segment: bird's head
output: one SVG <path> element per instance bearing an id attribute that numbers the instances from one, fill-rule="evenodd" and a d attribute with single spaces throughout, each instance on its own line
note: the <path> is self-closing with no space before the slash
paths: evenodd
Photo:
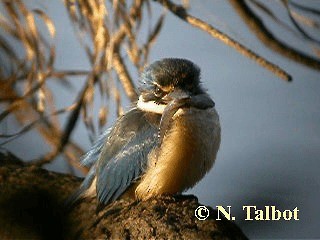
<path id="1" fill-rule="evenodd" d="M 201 87 L 200 80 L 200 71 L 199 67 L 189 60 L 173 58 L 166 58 L 155 62 L 144 69 L 140 79 L 140 95 L 137 107 L 145 111 L 162 114 L 165 107 L 172 101 L 189 101 L 192 97 L 206 93 L 204 91 Z"/>

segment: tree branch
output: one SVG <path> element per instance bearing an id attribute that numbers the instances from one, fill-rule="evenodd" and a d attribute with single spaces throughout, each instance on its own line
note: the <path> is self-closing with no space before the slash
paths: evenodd
<path id="1" fill-rule="evenodd" d="M 263 67 L 274 73 L 277 76 L 287 81 L 291 81 L 292 77 L 286 72 L 282 69 L 254 52 L 235 40 L 223 33 L 204 21 L 191 15 L 187 13 L 186 9 L 182 6 L 177 5 L 173 3 L 169 0 L 159 0 L 157 1 L 165 7 L 175 15 L 188 23 L 193 26 L 204 31 L 213 37 L 221 41 L 225 44 L 235 49 L 240 53 L 249 58 L 253 60 Z"/>
<path id="2" fill-rule="evenodd" d="M 93 198 L 84 199 L 76 205 L 67 207 L 65 202 L 79 187 L 82 179 L 66 174 L 61 174 L 44 170 L 39 167 L 26 165 L 10 154 L 4 155 L 0 151 L 0 239 L 240 239 L 247 239 L 235 222 L 220 216 L 221 220 L 217 220 L 217 211 L 208 206 L 209 216 L 205 221 L 198 220 L 195 216 L 195 210 L 200 204 L 195 196 L 163 196 L 146 201 L 118 200 L 106 206 L 97 213 L 97 200 Z"/>
<path id="3" fill-rule="evenodd" d="M 62 135 L 62 131 L 51 123 L 51 120 L 45 119 L 40 123 L 35 125 L 35 127 L 46 142 L 47 142 L 54 150 L 60 141 Z M 39 113 L 35 110 L 33 105 L 27 99 L 23 98 L 19 103 L 19 109 L 18 111 L 12 111 L 16 118 L 18 122 L 23 125 L 31 121 L 31 122 L 36 121 L 39 117 Z M 69 163 L 75 167 L 75 160 L 79 158 L 83 153 L 82 149 L 76 144 L 69 140 L 67 146 L 63 153 L 67 158 Z M 0 92 L 0 98 L 7 96 L 5 95 L 11 96 L 15 98 L 19 97 L 13 87 L 13 86 L 6 84 L 6 82 L 0 81 L 0 89 L 3 89 Z M 78 166 L 77 168 L 84 172 L 84 169 Z M 50 152 L 47 156 L 51 155 Z M 40 159 L 39 162 L 43 162 Z M 50 159 L 49 157 L 45 159 Z M 20 110 L 23 109 L 23 111 Z"/>
<path id="4" fill-rule="evenodd" d="M 127 95 L 131 101 L 132 102 L 136 100 L 137 100 L 137 94 L 131 78 L 129 73 L 119 53 L 114 53 L 113 56 L 113 66 L 125 91 Z"/>
<path id="5" fill-rule="evenodd" d="M 320 61 L 317 59 L 307 55 L 300 51 L 289 46 L 278 39 L 272 34 L 264 24 L 262 20 L 251 10 L 244 0 L 229 0 L 231 4 L 239 15 L 247 25 L 249 28 L 257 37 L 264 45 L 283 56 L 294 61 L 317 70 L 320 70 Z"/>

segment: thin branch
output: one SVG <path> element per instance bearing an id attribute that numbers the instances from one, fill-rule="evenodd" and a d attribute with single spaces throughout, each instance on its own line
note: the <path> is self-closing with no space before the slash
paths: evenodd
<path id="1" fill-rule="evenodd" d="M 310 13 L 314 14 L 319 16 L 320 14 L 320 10 L 312 8 L 307 7 L 299 4 L 293 1 L 289 1 L 289 4 L 299 9 L 307 12 Z"/>
<path id="2" fill-rule="evenodd" d="M 41 157 L 38 159 L 30 161 L 27 164 L 29 165 L 42 166 L 51 162 L 61 153 L 56 147 L 53 151 L 47 153 L 45 156 Z"/>
<path id="3" fill-rule="evenodd" d="M 174 4 L 169 0 L 159 0 L 157 1 L 178 17 L 185 21 L 196 28 L 200 29 L 209 34 L 213 37 L 221 41 L 225 44 L 235 49 L 242 54 L 247 57 L 253 60 L 263 67 L 274 73 L 277 76 L 287 81 L 291 81 L 292 77 L 286 72 L 282 69 L 254 52 L 238 42 L 227 35 L 223 33 L 204 21 L 188 14 L 185 8 L 179 5 Z"/>
<path id="4" fill-rule="evenodd" d="M 300 33 L 300 34 L 308 40 L 314 42 L 318 44 L 320 44 L 320 42 L 319 40 L 314 38 L 309 34 L 299 25 L 294 16 L 292 13 L 292 9 L 291 11 L 288 1 L 289 0 L 282 0 L 281 2 L 284 6 L 286 9 L 288 15 L 292 23 L 295 27 Z"/>
<path id="5" fill-rule="evenodd" d="M 122 85 L 127 95 L 132 102 L 136 100 L 137 100 L 137 94 L 131 78 L 125 64 L 124 64 L 123 60 L 119 54 L 118 53 L 114 53 L 113 58 L 113 66 L 118 75 Z"/>
<path id="6" fill-rule="evenodd" d="M 56 148 L 61 139 L 62 133 L 60 129 L 55 127 L 48 119 L 44 119 L 40 124 L 36 124 L 35 127 L 43 138 L 52 148 Z M 39 117 L 39 113 L 35 110 L 33 105 L 26 99 L 22 99 L 19 103 L 19 108 L 23 109 L 23 111 L 12 111 L 16 118 L 19 123 L 23 125 L 31 121 L 35 121 Z M 83 154 L 83 150 L 76 144 L 71 141 L 69 141 L 67 146 L 64 150 L 63 154 L 68 158 L 68 162 L 74 162 L 74 159 L 76 159 Z M 13 86 L 5 84 L 4 82 L 0 81 L 0 89 L 4 90 L 0 92 L 0 98 L 3 95 L 9 95 L 14 97 L 18 97 L 18 96 L 13 87 Z M 80 169 L 79 165 L 77 168 Z"/>
<path id="7" fill-rule="evenodd" d="M 63 78 L 67 76 L 85 76 L 90 74 L 91 73 L 90 71 L 76 70 L 56 70 L 52 72 L 51 72 L 49 76 L 51 77 L 58 78 Z"/>
<path id="8" fill-rule="evenodd" d="M 123 23 L 119 28 L 117 32 L 113 35 L 110 41 L 111 50 L 108 55 L 110 59 L 109 59 L 108 63 L 112 65 L 117 73 L 120 81 L 121 82 L 126 94 L 132 102 L 133 101 L 137 100 L 137 94 L 131 77 L 124 62 L 120 55 L 120 47 L 128 31 L 128 27 L 126 23 Z M 142 10 L 143 0 L 136 0 L 132 5 L 129 12 L 129 19 L 135 19 L 140 15 Z"/>
<path id="9" fill-rule="evenodd" d="M 57 150 L 58 152 L 62 152 L 67 144 L 68 144 L 70 137 L 75 127 L 77 122 L 79 119 L 80 112 L 85 100 L 86 95 L 90 88 L 90 86 L 93 86 L 94 78 L 93 76 L 89 76 L 83 88 L 79 93 L 75 101 L 75 106 L 68 117 L 67 124 L 66 122 L 65 128 L 61 137 L 58 145 L 57 146 Z"/>
<path id="10" fill-rule="evenodd" d="M 316 29 L 320 29 L 320 24 L 316 20 L 312 19 L 309 17 L 303 15 L 294 10 L 291 10 L 291 13 L 294 18 L 301 23 L 306 26 L 312 28 Z"/>
<path id="11" fill-rule="evenodd" d="M 307 55 L 304 53 L 287 45 L 275 37 L 264 24 L 262 20 L 250 9 L 244 0 L 229 0 L 231 4 L 243 20 L 248 26 L 253 33 L 259 38 L 259 40 L 269 48 L 283 56 L 284 56 L 294 61 L 317 70 L 320 70 L 320 61 L 317 59 Z"/>

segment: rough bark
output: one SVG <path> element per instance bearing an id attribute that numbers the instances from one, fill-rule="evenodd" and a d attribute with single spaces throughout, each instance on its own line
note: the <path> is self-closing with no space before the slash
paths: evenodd
<path id="1" fill-rule="evenodd" d="M 51 172 L 32 165 L 27 165 L 10 154 L 0 154 L 0 239 L 247 239 L 240 229 L 232 222 L 225 219 L 219 221 L 215 220 L 218 213 L 210 207 L 210 217 L 204 221 L 197 220 L 193 212 L 200 204 L 195 196 L 165 196 L 142 202 L 123 200 L 116 201 L 97 212 L 97 203 L 95 199 L 86 199 L 70 207 L 65 206 L 66 199 L 79 187 L 81 179 L 70 175 Z"/>

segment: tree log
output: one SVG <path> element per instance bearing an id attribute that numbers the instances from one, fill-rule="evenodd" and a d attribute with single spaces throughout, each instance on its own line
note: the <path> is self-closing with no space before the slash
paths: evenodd
<path id="1" fill-rule="evenodd" d="M 66 174 L 51 172 L 33 165 L 26 164 L 11 154 L 0 153 L 0 239 L 247 239 L 240 229 L 232 222 L 225 219 L 217 220 L 217 211 L 209 207 L 210 215 L 206 220 L 200 221 L 194 215 L 195 209 L 200 205 L 196 197 L 183 195 L 173 196 L 163 196 L 146 201 L 120 200 L 114 202 L 97 211 L 97 199 L 85 199 L 75 204 L 71 207 L 66 205 L 66 201 L 81 183 L 82 179 Z"/>

